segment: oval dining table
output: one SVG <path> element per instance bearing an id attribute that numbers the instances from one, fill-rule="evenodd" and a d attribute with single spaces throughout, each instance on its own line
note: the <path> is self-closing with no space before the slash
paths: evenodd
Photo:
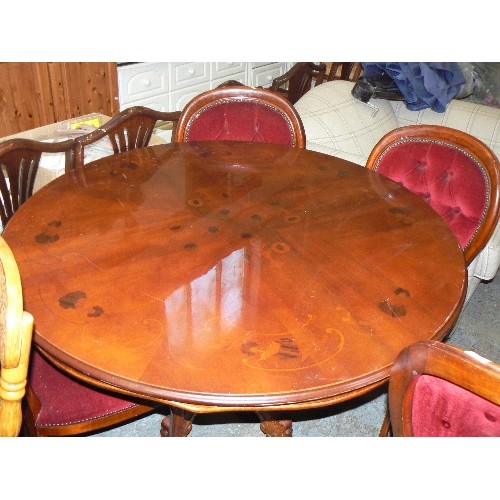
<path id="1" fill-rule="evenodd" d="M 228 411 L 256 411 L 265 435 L 291 436 L 293 427 L 285 411 L 309 409 L 335 404 L 367 393 L 387 382 L 394 359 L 403 348 L 419 340 L 443 339 L 456 322 L 464 302 L 467 281 L 463 252 L 448 226 L 428 204 L 402 186 L 366 168 L 335 157 L 307 150 L 260 143 L 228 142 L 195 142 L 152 146 L 102 158 L 58 177 L 29 198 L 14 215 L 2 233 L 17 259 L 23 286 L 25 307 L 35 318 L 34 343 L 44 355 L 71 374 L 100 386 L 168 405 L 171 413 L 162 422 L 162 435 L 188 436 L 195 414 Z"/>

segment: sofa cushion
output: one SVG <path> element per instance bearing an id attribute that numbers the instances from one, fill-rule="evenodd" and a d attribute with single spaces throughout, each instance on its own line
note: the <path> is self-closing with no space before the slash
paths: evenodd
<path id="1" fill-rule="evenodd" d="M 354 82 L 336 80 L 329 82 L 323 83 L 313 88 L 298 100 L 294 105 L 302 120 L 305 129 L 308 149 L 313 149 L 313 144 L 331 149 L 333 155 L 348 154 L 358 159 L 357 163 L 364 165 L 373 147 L 383 135 L 399 126 L 393 109 L 389 101 L 377 99 L 371 99 L 369 105 L 354 98 L 351 93 Z M 372 105 L 379 109 L 375 114 Z"/>
<path id="2" fill-rule="evenodd" d="M 479 139 L 494 151 L 496 155 L 500 158 L 500 109 L 466 101 L 453 99 L 448 105 L 445 113 L 440 113 L 427 109 L 419 111 L 409 111 L 402 102 L 390 101 L 398 122 L 398 126 L 403 126 L 421 124 L 429 124 L 445 126 L 463 131 Z"/>

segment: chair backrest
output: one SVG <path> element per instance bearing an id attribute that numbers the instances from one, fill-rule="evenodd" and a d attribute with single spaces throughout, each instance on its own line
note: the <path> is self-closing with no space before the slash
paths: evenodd
<path id="1" fill-rule="evenodd" d="M 463 250 L 467 266 L 484 247 L 490 238 L 499 220 L 500 206 L 500 164 L 495 154 L 480 140 L 462 131 L 438 125 L 412 125 L 398 128 L 386 134 L 374 147 L 368 159 L 366 166 L 401 184 L 421 197 L 445 220 L 456 236 Z"/>
<path id="2" fill-rule="evenodd" d="M 500 365 L 469 351 L 438 341 L 421 341 L 402 350 L 391 369 L 388 392 L 389 410 L 393 436 L 451 436 L 455 437 L 478 436 L 500 436 Z"/>
<path id="3" fill-rule="evenodd" d="M 242 141 L 272 143 L 301 148 L 305 148 L 305 133 L 300 117 L 290 102 L 283 97 L 269 90 L 238 85 L 218 88 L 204 92 L 194 97 L 183 109 L 179 118 L 175 135 L 175 142 L 184 142 L 208 140 L 227 141 Z"/>
<path id="4" fill-rule="evenodd" d="M 0 436 L 17 436 L 20 432 L 22 421 L 21 401 L 25 394 L 33 328 L 33 317 L 28 313 L 23 311 L 23 301 L 20 277 L 17 265 L 10 248 L 1 236 L 0 239 L 0 376 Z"/>
<path id="5" fill-rule="evenodd" d="M 175 129 L 175 124 L 179 118 L 180 112 L 163 112 L 140 106 L 135 106 L 125 109 L 114 116 L 107 122 L 95 130 L 87 134 L 79 136 L 74 139 L 75 143 L 75 151 L 73 168 L 84 164 L 84 157 L 85 147 L 98 141 L 108 139 L 114 154 L 116 154 L 138 148 L 145 147 L 149 144 L 153 131 L 158 121 L 173 122 Z"/>
<path id="6" fill-rule="evenodd" d="M 42 153 L 66 153 L 66 167 L 72 164 L 74 153 L 74 144 L 73 140 L 49 143 L 27 139 L 15 138 L 0 143 L 0 167 L 2 171 L 0 177 L 0 217 L 3 228 L 15 212 L 33 193 L 34 184 Z"/>
<path id="7" fill-rule="evenodd" d="M 320 85 L 324 80 L 326 73 L 326 66 L 324 63 L 316 64 L 312 62 L 298 62 L 289 70 L 281 76 L 274 79 L 271 85 L 270 90 L 274 92 L 278 92 L 294 104 L 308 91 L 314 86 Z"/>
<path id="8" fill-rule="evenodd" d="M 328 66 L 328 71 L 326 77 L 326 81 L 340 80 L 351 81 L 357 81 L 363 73 L 363 68 L 360 62 L 332 62 L 326 63 Z"/>

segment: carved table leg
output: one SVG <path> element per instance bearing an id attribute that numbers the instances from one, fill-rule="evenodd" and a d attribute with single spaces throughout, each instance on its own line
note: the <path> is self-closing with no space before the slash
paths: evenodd
<path id="1" fill-rule="evenodd" d="M 292 420 L 284 419 L 278 420 L 279 416 L 278 412 L 272 412 L 259 411 L 257 414 L 261 422 L 260 427 L 261 431 L 269 437 L 292 437 Z"/>
<path id="2" fill-rule="evenodd" d="M 171 407 L 170 410 L 170 415 L 167 416 L 162 420 L 160 434 L 163 437 L 187 437 L 192 428 L 192 422 L 196 414 L 179 408 Z"/>

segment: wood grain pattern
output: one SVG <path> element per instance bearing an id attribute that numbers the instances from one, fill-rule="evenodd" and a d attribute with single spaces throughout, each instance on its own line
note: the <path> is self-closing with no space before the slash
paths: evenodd
<path id="1" fill-rule="evenodd" d="M 0 138 L 28 130 L 90 113 L 102 113 L 109 116 L 115 115 L 119 110 L 117 72 L 116 62 L 18 62 L 8 63 L 2 62 L 0 66 Z"/>
<path id="2" fill-rule="evenodd" d="M 14 215 L 3 233 L 17 260 L 24 285 L 26 307 L 35 317 L 35 342 L 55 359 L 99 383 L 165 401 L 191 412 L 213 409 L 264 409 L 313 407 L 348 399 L 384 383 L 400 349 L 418 340 L 441 339 L 455 323 L 464 300 L 466 283 L 465 264 L 458 242 L 441 218 L 422 199 L 377 173 L 332 156 L 268 144 L 195 142 L 148 147 L 107 157 L 60 177 L 33 195 Z"/>

